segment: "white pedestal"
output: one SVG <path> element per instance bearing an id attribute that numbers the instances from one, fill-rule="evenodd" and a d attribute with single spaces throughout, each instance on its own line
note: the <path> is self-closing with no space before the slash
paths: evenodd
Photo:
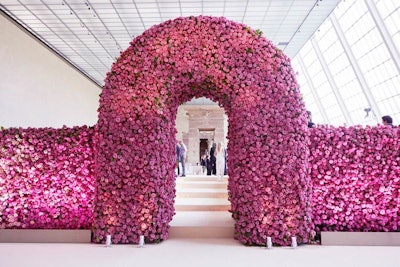
<path id="1" fill-rule="evenodd" d="M 400 232 L 321 232 L 321 245 L 332 246 L 400 246 Z"/>
<path id="2" fill-rule="evenodd" d="M 91 230 L 71 230 L 49 229 L 0 229 L 0 243 L 91 243 Z"/>

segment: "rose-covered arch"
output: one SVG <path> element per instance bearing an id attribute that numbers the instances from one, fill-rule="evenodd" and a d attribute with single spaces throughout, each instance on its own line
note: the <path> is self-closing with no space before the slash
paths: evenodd
<path id="1" fill-rule="evenodd" d="M 194 97 L 205 96 L 219 103 L 225 110 L 228 116 L 229 161 L 229 194 L 232 215 L 235 221 L 235 238 L 247 245 L 264 245 L 269 235 L 275 244 L 289 245 L 291 236 L 297 236 L 299 242 L 307 242 L 313 231 L 310 215 L 310 185 L 306 169 L 308 153 L 305 109 L 289 59 L 258 32 L 243 25 L 221 18 L 199 16 L 175 19 L 153 27 L 134 39 L 128 49 L 123 52 L 108 74 L 100 101 L 96 155 L 96 171 L 97 189 L 95 205 L 94 238 L 95 242 L 104 242 L 106 234 L 112 234 L 114 243 L 137 243 L 140 235 L 144 235 L 147 242 L 156 242 L 167 239 L 169 224 L 174 214 L 175 180 L 175 120 L 178 106 Z"/>

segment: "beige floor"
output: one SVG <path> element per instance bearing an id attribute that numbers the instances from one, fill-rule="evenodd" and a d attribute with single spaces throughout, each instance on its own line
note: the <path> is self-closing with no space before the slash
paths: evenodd
<path id="1" fill-rule="evenodd" d="M 209 194 L 214 195 L 217 205 L 221 199 L 219 188 L 208 188 L 200 187 L 202 193 L 207 193 L 205 199 L 193 206 L 195 211 L 179 211 L 171 222 L 170 239 L 155 245 L 148 244 L 143 248 L 139 248 L 135 245 L 117 245 L 107 248 L 103 245 L 93 244 L 71 244 L 33 243 L 29 244 L 19 243 L 0 243 L 0 267 L 110 267 L 133 267 L 137 266 L 148 267 L 156 266 L 163 267 L 214 267 L 248 267 L 257 266 L 270 267 L 289 266 L 308 267 L 312 266 L 353 267 L 400 267 L 400 247 L 342 247 L 311 245 L 303 246 L 293 249 L 286 247 L 274 247 L 271 251 L 261 247 L 246 247 L 233 239 L 233 222 L 229 213 L 225 208 L 220 211 L 208 211 L 209 205 Z M 200 189 L 193 190 L 191 183 L 199 184 L 194 177 L 188 177 L 189 184 L 178 189 L 183 191 L 182 204 L 189 205 L 194 199 L 189 199 L 191 195 Z M 216 179 L 211 177 L 197 177 L 197 180 L 210 180 Z M 195 200 L 199 200 L 199 195 L 195 195 Z"/>
<path id="2" fill-rule="evenodd" d="M 65 266 L 78 267 L 82 266 L 111 267 L 155 266 L 194 267 L 226 266 L 233 267 L 262 266 L 297 266 L 301 267 L 322 266 L 343 267 L 347 266 L 362 267 L 400 267 L 400 247 L 342 247 L 311 245 L 303 246 L 294 249 L 286 247 L 276 247 L 271 250 L 259 247 L 246 247 L 232 239 L 206 239 L 171 239 L 155 245 L 148 244 L 143 248 L 139 248 L 135 245 L 117 245 L 107 248 L 103 245 L 91 244 L 42 244 L 4 243 L 0 244 L 0 267 L 44 267 Z"/>

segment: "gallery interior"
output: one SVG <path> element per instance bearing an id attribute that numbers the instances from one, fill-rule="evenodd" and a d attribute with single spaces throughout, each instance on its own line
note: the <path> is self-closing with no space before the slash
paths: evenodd
<path id="1" fill-rule="evenodd" d="M 37 0 L 22 1 L 0 0 L 1 67 L 0 94 L 0 255 L 5 266 L 128 266 L 140 264 L 179 266 L 229 265 L 326 266 L 397 266 L 400 241 L 400 32 L 400 2 L 395 0 L 212 0 L 65 0 L 59 1 Z"/>

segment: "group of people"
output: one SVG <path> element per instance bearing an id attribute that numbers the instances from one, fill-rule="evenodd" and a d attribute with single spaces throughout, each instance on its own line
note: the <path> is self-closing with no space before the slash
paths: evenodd
<path id="1" fill-rule="evenodd" d="M 382 117 L 382 124 L 388 126 L 394 127 L 393 122 L 392 116 L 386 115 Z M 315 127 L 315 123 L 313 122 L 312 121 L 312 113 L 309 111 L 307 111 L 308 121 L 308 127 L 311 128 Z"/>
<path id="2" fill-rule="evenodd" d="M 216 175 L 218 180 L 221 181 L 223 177 L 226 173 L 226 152 L 221 141 L 217 144 L 214 142 L 210 150 L 210 153 L 206 150 L 201 159 L 201 164 L 203 167 L 203 172 L 207 169 L 207 175 Z M 187 152 L 187 148 L 183 141 L 179 140 L 176 145 L 176 151 L 177 175 L 182 177 L 186 177 L 186 165 L 185 167 Z"/>
<path id="3" fill-rule="evenodd" d="M 203 168 L 203 172 L 207 170 L 207 175 L 216 175 L 218 181 L 222 181 L 223 177 L 226 173 L 226 160 L 227 154 L 222 142 L 218 142 L 218 144 L 214 143 L 213 144 L 210 150 L 210 154 L 207 149 L 201 158 L 201 164 Z"/>

